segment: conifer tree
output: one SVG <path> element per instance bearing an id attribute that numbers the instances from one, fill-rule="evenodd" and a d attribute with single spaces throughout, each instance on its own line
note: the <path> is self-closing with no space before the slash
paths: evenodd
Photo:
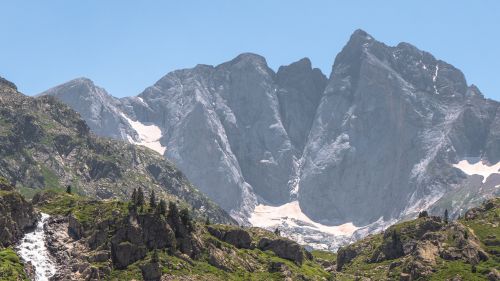
<path id="1" fill-rule="evenodd" d="M 159 203 L 156 207 L 156 213 L 160 215 L 164 215 L 165 217 L 167 209 L 167 208 L 165 200 L 161 199 Z"/>
<path id="2" fill-rule="evenodd" d="M 169 202 L 168 205 L 168 212 L 167 217 L 169 221 L 175 224 L 178 222 L 179 218 L 179 209 L 177 208 L 177 204 L 174 203 L 176 202 Z"/>
<path id="3" fill-rule="evenodd" d="M 132 204 L 136 205 L 137 203 L 137 190 L 135 187 L 134 189 L 131 196 L 131 200 Z"/>
<path id="4" fill-rule="evenodd" d="M 281 233 L 278 227 L 274 230 L 274 232 L 277 236 L 281 236 Z"/>
<path id="5" fill-rule="evenodd" d="M 137 206 L 142 207 L 144 204 L 145 203 L 144 198 L 144 193 L 142 187 L 139 187 L 138 191 L 137 192 Z"/>
<path id="6" fill-rule="evenodd" d="M 155 192 L 153 189 L 150 194 L 149 203 L 150 203 L 150 207 L 152 210 L 156 208 L 156 199 Z"/>
<path id="7" fill-rule="evenodd" d="M 447 224 L 449 220 L 449 216 L 448 211 L 449 210 L 445 209 L 444 216 L 444 222 Z"/>
<path id="8" fill-rule="evenodd" d="M 67 185 L 66 189 L 66 193 L 71 194 L 72 193 L 72 189 L 71 185 Z"/>
<path id="9" fill-rule="evenodd" d="M 151 260 L 152 263 L 158 263 L 159 261 L 159 257 L 157 248 L 156 247 L 153 251 L 152 257 Z"/>
<path id="10" fill-rule="evenodd" d="M 193 230 L 193 226 L 192 219 L 190 215 L 189 210 L 186 208 L 185 208 L 181 210 L 179 215 L 182 222 L 186 227 L 189 230 L 187 231 L 191 231 Z"/>

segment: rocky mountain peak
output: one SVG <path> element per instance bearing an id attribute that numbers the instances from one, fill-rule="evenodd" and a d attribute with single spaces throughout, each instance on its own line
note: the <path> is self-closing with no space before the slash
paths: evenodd
<path id="1" fill-rule="evenodd" d="M 246 52 L 248 53 L 243 53 L 239 55 L 233 59 L 228 63 L 233 64 L 238 64 L 243 63 L 241 64 L 246 64 L 251 63 L 249 64 L 266 65 L 267 67 L 267 62 L 265 58 L 264 57 L 254 53 Z"/>
<path id="2" fill-rule="evenodd" d="M 6 79 L 0 76 L 0 86 L 5 87 L 7 87 L 17 91 L 17 87 L 13 82 L 9 81 Z"/>

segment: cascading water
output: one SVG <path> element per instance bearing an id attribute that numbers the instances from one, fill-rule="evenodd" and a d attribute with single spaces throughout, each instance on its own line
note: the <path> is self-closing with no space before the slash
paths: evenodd
<path id="1" fill-rule="evenodd" d="M 30 262 L 35 268 L 35 281 L 48 281 L 50 277 L 56 273 L 56 265 L 45 244 L 45 233 L 43 229 L 44 222 L 49 218 L 49 215 L 42 213 L 41 218 L 33 232 L 26 233 L 17 249 L 20 256 L 26 262 Z"/>

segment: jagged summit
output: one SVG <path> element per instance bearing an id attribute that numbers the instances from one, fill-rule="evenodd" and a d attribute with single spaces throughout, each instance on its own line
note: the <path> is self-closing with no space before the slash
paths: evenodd
<path id="1" fill-rule="evenodd" d="M 267 66 L 267 62 L 265 58 L 262 56 L 254 53 L 246 52 L 248 53 L 243 53 L 237 56 L 229 62 L 230 64 L 245 63 L 249 63 L 262 64 Z"/>

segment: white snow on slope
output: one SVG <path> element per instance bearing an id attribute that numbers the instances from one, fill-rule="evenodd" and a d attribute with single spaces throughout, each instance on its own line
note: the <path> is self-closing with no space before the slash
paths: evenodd
<path id="1" fill-rule="evenodd" d="M 17 249 L 20 256 L 25 262 L 30 262 L 35 268 L 35 281 L 46 281 L 56 273 L 56 265 L 45 244 L 45 234 L 43 228 L 44 223 L 49 217 L 49 215 L 42 213 L 41 219 L 38 223 L 35 230 L 25 235 Z"/>
<path id="2" fill-rule="evenodd" d="M 436 82 L 438 74 L 439 69 L 439 65 L 437 63 L 436 65 L 435 72 L 432 79 L 433 80 L 433 84 L 434 90 L 436 95 L 440 94 L 439 93 L 436 86 Z"/>
<path id="3" fill-rule="evenodd" d="M 312 220 L 301 211 L 298 201 L 293 201 L 279 206 L 270 206 L 262 204 L 257 205 L 249 218 L 249 222 L 254 226 L 264 228 L 272 231 L 278 228 L 283 236 L 291 239 L 303 245 L 316 249 L 335 251 L 341 246 L 351 242 L 354 234 L 358 228 L 351 223 L 347 223 L 339 226 L 329 226 L 318 223 Z"/>
<path id="4" fill-rule="evenodd" d="M 468 175 L 479 175 L 483 177 L 483 178 L 482 182 L 485 183 L 488 177 L 492 175 L 493 174 L 500 174 L 500 162 L 497 163 L 491 166 L 486 165 L 482 161 L 478 161 L 472 164 L 468 161 L 470 160 L 465 159 L 460 161 L 456 164 L 453 164 L 453 167 L 460 169 L 463 172 Z"/>
<path id="5" fill-rule="evenodd" d="M 356 229 L 358 228 L 351 223 L 347 223 L 337 226 L 327 226 L 313 221 L 302 212 L 298 201 L 293 201 L 277 207 L 260 204 L 257 205 L 249 220 L 252 225 L 265 228 L 276 227 L 284 223 L 294 226 L 299 226 L 300 223 L 307 225 L 304 227 L 334 235 L 352 235 Z"/>
<path id="6" fill-rule="evenodd" d="M 157 126 L 153 124 L 147 125 L 142 123 L 138 121 L 134 121 L 127 117 L 125 114 L 121 113 L 122 117 L 126 119 L 134 130 L 136 131 L 139 136 L 139 141 L 135 141 L 132 137 L 128 136 L 128 141 L 135 144 L 142 145 L 156 151 L 162 155 L 165 153 L 166 147 L 162 146 L 160 142 L 160 138 L 162 137 L 162 133 L 161 129 Z"/>

